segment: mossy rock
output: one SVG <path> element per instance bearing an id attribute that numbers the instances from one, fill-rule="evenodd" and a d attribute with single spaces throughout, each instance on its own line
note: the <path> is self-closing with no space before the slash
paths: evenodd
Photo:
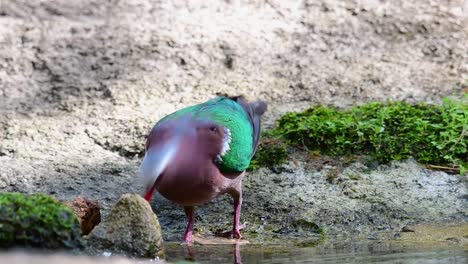
<path id="1" fill-rule="evenodd" d="M 81 237 L 81 231 L 79 222 L 76 216 L 72 210 L 52 197 L 42 194 L 27 195 L 19 193 L 0 193 L 0 248 L 23 247 L 46 248 L 54 249 L 61 248 L 75 248 L 84 246 Z"/>
<path id="2" fill-rule="evenodd" d="M 87 244 L 91 250 L 97 250 L 98 253 L 104 250 L 111 250 L 114 254 L 144 258 L 153 258 L 158 257 L 162 258 L 164 255 L 163 242 L 160 224 L 149 203 L 139 195 L 135 194 L 124 194 L 119 199 L 106 219 L 93 229 L 89 236 L 87 236 Z"/>

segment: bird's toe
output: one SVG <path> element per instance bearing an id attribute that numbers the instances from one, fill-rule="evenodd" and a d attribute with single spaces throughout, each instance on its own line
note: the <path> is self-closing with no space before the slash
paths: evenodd
<path id="1" fill-rule="evenodd" d="M 230 235 L 231 238 L 240 239 L 242 238 L 242 236 L 239 229 L 235 230 L 234 229 L 231 233 L 231 237 Z"/>

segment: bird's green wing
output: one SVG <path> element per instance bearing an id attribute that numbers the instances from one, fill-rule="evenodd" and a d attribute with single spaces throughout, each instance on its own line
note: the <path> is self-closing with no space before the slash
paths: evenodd
<path id="1" fill-rule="evenodd" d="M 235 101 L 225 97 L 218 97 L 203 104 L 197 112 L 196 117 L 201 119 L 210 120 L 228 129 L 230 135 L 229 146 L 229 150 L 223 155 L 218 163 L 222 172 L 240 172 L 245 170 L 249 165 L 254 150 L 253 129 L 248 113 Z"/>

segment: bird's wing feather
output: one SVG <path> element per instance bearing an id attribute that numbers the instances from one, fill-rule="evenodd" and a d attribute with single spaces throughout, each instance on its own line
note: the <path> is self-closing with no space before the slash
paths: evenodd
<path id="1" fill-rule="evenodd" d="M 244 110 L 242 106 L 235 101 L 225 97 L 218 97 L 205 103 L 194 116 L 194 118 L 214 122 L 224 127 L 229 130 L 228 134 L 229 150 L 221 156 L 221 159 L 216 162 L 222 172 L 239 172 L 243 171 L 249 166 L 253 147 L 253 137 L 252 139 L 253 130 L 248 113 Z"/>
<path id="2" fill-rule="evenodd" d="M 267 106 L 265 102 L 261 101 L 257 101 L 249 103 L 243 96 L 222 96 L 218 97 L 216 105 L 211 113 L 214 120 L 219 122 L 230 130 L 231 137 L 231 141 L 230 149 L 225 156 L 222 157 L 222 162 L 220 168 L 223 172 L 244 171 L 249 166 L 250 162 L 258 147 L 260 136 L 260 119 L 266 110 Z"/>
<path id="3" fill-rule="evenodd" d="M 262 115 L 264 114 L 267 109 L 267 104 L 263 101 L 255 101 L 250 103 L 246 101 L 243 96 L 231 96 L 230 99 L 235 101 L 242 106 L 242 107 L 247 113 L 249 117 L 253 130 L 252 138 L 253 138 L 252 152 L 250 157 L 253 157 L 257 150 L 260 138 L 261 124 L 260 120 Z"/>

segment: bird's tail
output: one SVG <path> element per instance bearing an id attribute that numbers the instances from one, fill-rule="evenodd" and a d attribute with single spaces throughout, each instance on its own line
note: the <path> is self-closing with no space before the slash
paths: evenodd
<path id="1" fill-rule="evenodd" d="M 179 143 L 176 137 L 164 144 L 155 144 L 146 151 L 144 158 L 140 167 L 140 178 L 145 188 L 146 193 L 145 198 L 150 197 L 146 200 L 149 200 L 154 189 L 154 186 L 158 178 L 164 171 L 177 152 Z"/>

